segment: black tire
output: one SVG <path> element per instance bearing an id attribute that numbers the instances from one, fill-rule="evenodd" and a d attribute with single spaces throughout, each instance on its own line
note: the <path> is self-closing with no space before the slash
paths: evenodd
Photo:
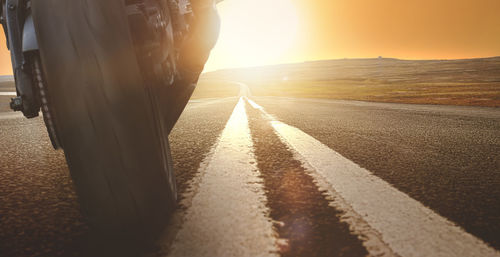
<path id="1" fill-rule="evenodd" d="M 141 74 L 130 33 L 123 0 L 33 0 L 32 9 L 40 51 L 41 61 L 58 136 L 64 151 L 83 211 L 94 231 L 110 236 L 149 235 L 162 229 L 176 204 L 176 190 L 168 139 L 168 134 L 157 110 L 159 100 Z"/>

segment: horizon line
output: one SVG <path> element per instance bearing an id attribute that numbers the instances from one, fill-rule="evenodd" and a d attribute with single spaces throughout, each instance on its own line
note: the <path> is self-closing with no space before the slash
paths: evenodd
<path id="1" fill-rule="evenodd" d="M 300 64 L 316 62 L 329 61 L 354 60 L 366 60 L 385 59 L 389 59 L 403 61 L 453 61 L 470 60 L 485 59 L 500 58 L 500 55 L 493 56 L 480 57 L 460 58 L 447 58 L 425 59 L 399 58 L 379 56 L 377 57 L 352 57 L 325 59 L 317 59 L 293 62 L 272 64 L 267 64 L 255 66 L 251 66 L 231 67 L 223 68 L 207 71 L 203 71 L 202 74 L 223 71 L 229 70 L 244 69 L 260 68 L 277 66 L 288 65 Z"/>

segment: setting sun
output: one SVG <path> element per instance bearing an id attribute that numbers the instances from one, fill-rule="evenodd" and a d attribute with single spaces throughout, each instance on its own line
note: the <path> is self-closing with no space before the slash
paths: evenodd
<path id="1" fill-rule="evenodd" d="M 271 1 L 265 0 L 234 0 L 221 2 L 218 6 L 223 20 L 220 37 L 217 45 L 212 54 L 218 58 L 212 58 L 207 65 L 207 70 L 223 67 L 238 67 L 251 66 L 272 63 L 280 60 L 297 41 L 299 26 L 299 20 L 296 8 L 291 0 L 275 0 Z"/>
<path id="2" fill-rule="evenodd" d="M 224 0 L 218 6 L 222 22 L 221 36 L 206 66 L 206 71 L 228 68 L 331 59 L 354 58 L 371 58 L 380 56 L 405 59 L 452 59 L 496 56 L 500 54 L 500 18 L 500 0 L 481 0 L 477 3 L 465 0 L 413 0 L 405 1 L 387 0 L 373 1 L 353 0 L 349 1 L 331 0 L 303 1 L 305 0 Z"/>

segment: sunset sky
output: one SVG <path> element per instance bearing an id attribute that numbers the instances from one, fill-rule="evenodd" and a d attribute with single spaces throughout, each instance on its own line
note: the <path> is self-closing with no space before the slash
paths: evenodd
<path id="1" fill-rule="evenodd" d="M 447 59 L 494 56 L 500 55 L 500 0 L 313 0 L 226 0 L 218 5 L 223 23 L 221 37 L 207 66 L 207 71 L 223 67 L 246 66 L 336 58 L 376 57 L 380 56 L 411 59 Z"/>
<path id="2" fill-rule="evenodd" d="M 314 0 L 225 0 L 218 5 L 223 23 L 220 39 L 207 65 L 206 70 L 214 70 L 223 68 L 252 66 L 323 59 L 373 57 L 382 56 L 409 59 L 448 59 L 495 56 L 500 55 L 500 0 Z M 5 46 L 5 40 L 1 32 L 0 74 L 11 74 L 10 59 Z"/>

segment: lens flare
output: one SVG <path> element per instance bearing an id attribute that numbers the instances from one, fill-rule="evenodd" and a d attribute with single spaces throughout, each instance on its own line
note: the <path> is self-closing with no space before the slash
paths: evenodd
<path id="1" fill-rule="evenodd" d="M 272 62 L 280 59 L 293 46 L 296 41 L 298 32 L 299 24 L 297 11 L 293 3 L 289 0 L 232 0 L 230 1 L 225 1 L 218 5 L 221 15 L 222 22 L 220 38 L 207 66 L 207 70 L 214 69 L 210 67 L 242 67 L 259 65 Z"/>

